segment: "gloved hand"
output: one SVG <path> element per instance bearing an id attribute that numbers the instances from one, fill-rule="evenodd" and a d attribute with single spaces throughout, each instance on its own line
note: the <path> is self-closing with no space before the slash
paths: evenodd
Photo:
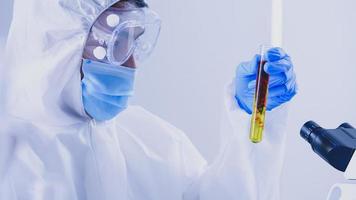
<path id="1" fill-rule="evenodd" d="M 267 110 L 269 111 L 277 107 L 286 102 L 290 101 L 297 92 L 296 76 L 293 70 L 293 65 L 289 56 L 280 48 L 271 48 L 265 55 L 266 64 L 264 66 L 264 70 L 270 75 L 269 82 L 269 86 L 267 104 Z M 256 80 L 258 65 L 261 58 L 261 55 L 256 55 L 252 60 L 248 62 L 244 62 L 239 65 L 236 72 L 235 85 L 236 90 L 235 97 L 237 101 L 239 106 L 248 113 L 251 114 L 253 109 L 253 105 L 254 97 L 256 86 Z"/>

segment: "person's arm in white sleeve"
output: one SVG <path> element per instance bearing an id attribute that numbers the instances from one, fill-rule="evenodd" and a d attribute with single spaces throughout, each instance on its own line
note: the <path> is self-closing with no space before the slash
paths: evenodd
<path id="1" fill-rule="evenodd" d="M 275 49 L 276 52 L 271 51 L 270 54 L 279 53 L 282 59 L 277 60 L 274 62 L 272 58 L 270 64 L 265 68 L 267 72 L 273 67 L 283 68 L 284 67 L 291 71 L 276 74 L 270 73 L 270 84 L 277 88 L 270 88 L 270 96 L 268 100 L 271 103 L 267 105 L 266 119 L 264 133 L 262 142 L 255 144 L 250 141 L 249 136 L 249 131 L 251 115 L 253 95 L 249 95 L 244 89 L 256 77 L 252 76 L 245 80 L 241 81 L 239 76 L 248 74 L 253 75 L 253 70 L 259 59 L 257 55 L 251 62 L 243 63 L 238 67 L 244 69 L 247 74 L 238 73 L 234 81 L 228 88 L 225 97 L 221 128 L 221 149 L 218 156 L 210 166 L 203 172 L 199 178 L 185 194 L 185 199 L 216 200 L 216 199 L 233 200 L 278 200 L 280 192 L 280 180 L 284 157 L 284 150 L 286 134 L 287 107 L 286 103 L 295 95 L 296 91 L 295 77 L 289 57 L 280 49 Z M 284 76 L 283 81 L 277 78 L 286 73 L 291 73 Z M 242 91 L 246 92 L 242 95 L 238 93 Z M 284 91 L 279 89 L 284 87 Z"/>

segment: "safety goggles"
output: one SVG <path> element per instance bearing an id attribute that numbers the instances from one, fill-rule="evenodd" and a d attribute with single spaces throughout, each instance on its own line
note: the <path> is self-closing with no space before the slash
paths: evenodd
<path id="1" fill-rule="evenodd" d="M 132 57 L 136 63 L 141 62 L 151 54 L 155 46 L 160 32 L 161 22 L 157 14 L 148 8 L 138 8 L 131 4 L 126 2 L 121 8 L 111 7 L 109 8 L 101 14 L 93 25 L 89 34 L 84 51 L 84 58 L 90 59 L 106 63 L 117 65 L 123 65 L 128 59 Z"/>

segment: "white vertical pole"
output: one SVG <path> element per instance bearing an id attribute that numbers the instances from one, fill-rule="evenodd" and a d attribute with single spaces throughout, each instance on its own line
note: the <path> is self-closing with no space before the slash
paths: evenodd
<path id="1" fill-rule="evenodd" d="M 282 47 L 283 35 L 283 0 L 272 0 L 272 6 L 271 25 L 271 42 L 272 46 L 281 47 Z"/>

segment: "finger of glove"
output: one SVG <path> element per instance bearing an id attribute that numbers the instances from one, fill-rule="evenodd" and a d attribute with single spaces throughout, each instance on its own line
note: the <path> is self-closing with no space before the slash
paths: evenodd
<path id="1" fill-rule="evenodd" d="M 293 71 L 292 69 L 291 72 L 292 70 L 291 74 L 286 83 L 286 86 L 287 90 L 294 90 L 298 89 L 296 87 L 296 75 Z"/>
<path id="2" fill-rule="evenodd" d="M 240 107 L 241 108 L 247 112 L 249 114 L 253 113 L 252 112 L 252 99 L 243 99 L 246 101 L 244 101 L 241 99 L 237 97 L 236 98 L 237 102 Z"/>
<path id="3" fill-rule="evenodd" d="M 279 106 L 285 102 L 287 102 L 283 100 L 279 98 L 281 97 L 276 96 L 278 97 L 272 97 L 268 99 L 267 106 L 267 110 L 270 111 L 275 108 Z"/>
<path id="4" fill-rule="evenodd" d="M 286 85 L 280 85 L 275 87 L 269 88 L 268 95 L 268 97 L 275 97 L 285 95 L 283 94 L 287 93 L 288 89 L 287 91 Z"/>
<path id="5" fill-rule="evenodd" d="M 259 55 L 255 55 L 253 59 L 251 61 L 245 62 L 240 63 L 238 67 L 237 66 L 236 76 L 239 77 L 243 77 L 255 75 L 257 72 L 258 64 L 260 61 L 261 56 Z"/>
<path id="6" fill-rule="evenodd" d="M 264 58 L 267 62 L 273 62 L 283 59 L 288 56 L 286 52 L 281 48 L 277 47 L 275 47 L 270 49 L 269 49 L 265 55 Z"/>
<path id="7" fill-rule="evenodd" d="M 290 56 L 289 58 L 288 56 L 283 59 L 276 61 L 271 62 L 267 62 L 264 66 L 264 70 L 269 74 L 275 74 L 283 72 L 286 72 L 292 69 L 293 67 L 293 65 L 291 61 Z"/>
<path id="8" fill-rule="evenodd" d="M 255 89 L 247 89 L 244 94 L 244 97 L 247 98 L 253 98 L 255 94 Z"/>
<path id="9" fill-rule="evenodd" d="M 296 76 L 293 74 L 292 78 L 288 80 L 287 81 L 285 84 L 279 85 L 274 87 L 270 87 L 269 90 L 268 96 L 271 97 L 275 97 L 280 96 L 278 97 L 288 96 L 296 92 Z"/>
<path id="10" fill-rule="evenodd" d="M 276 107 L 284 103 L 289 101 L 295 96 L 297 92 L 296 90 L 291 90 L 293 91 L 288 91 L 288 92 L 282 95 L 278 96 L 269 97 L 268 102 L 269 102 L 267 106 L 267 109 L 273 109 L 273 107 Z"/>

